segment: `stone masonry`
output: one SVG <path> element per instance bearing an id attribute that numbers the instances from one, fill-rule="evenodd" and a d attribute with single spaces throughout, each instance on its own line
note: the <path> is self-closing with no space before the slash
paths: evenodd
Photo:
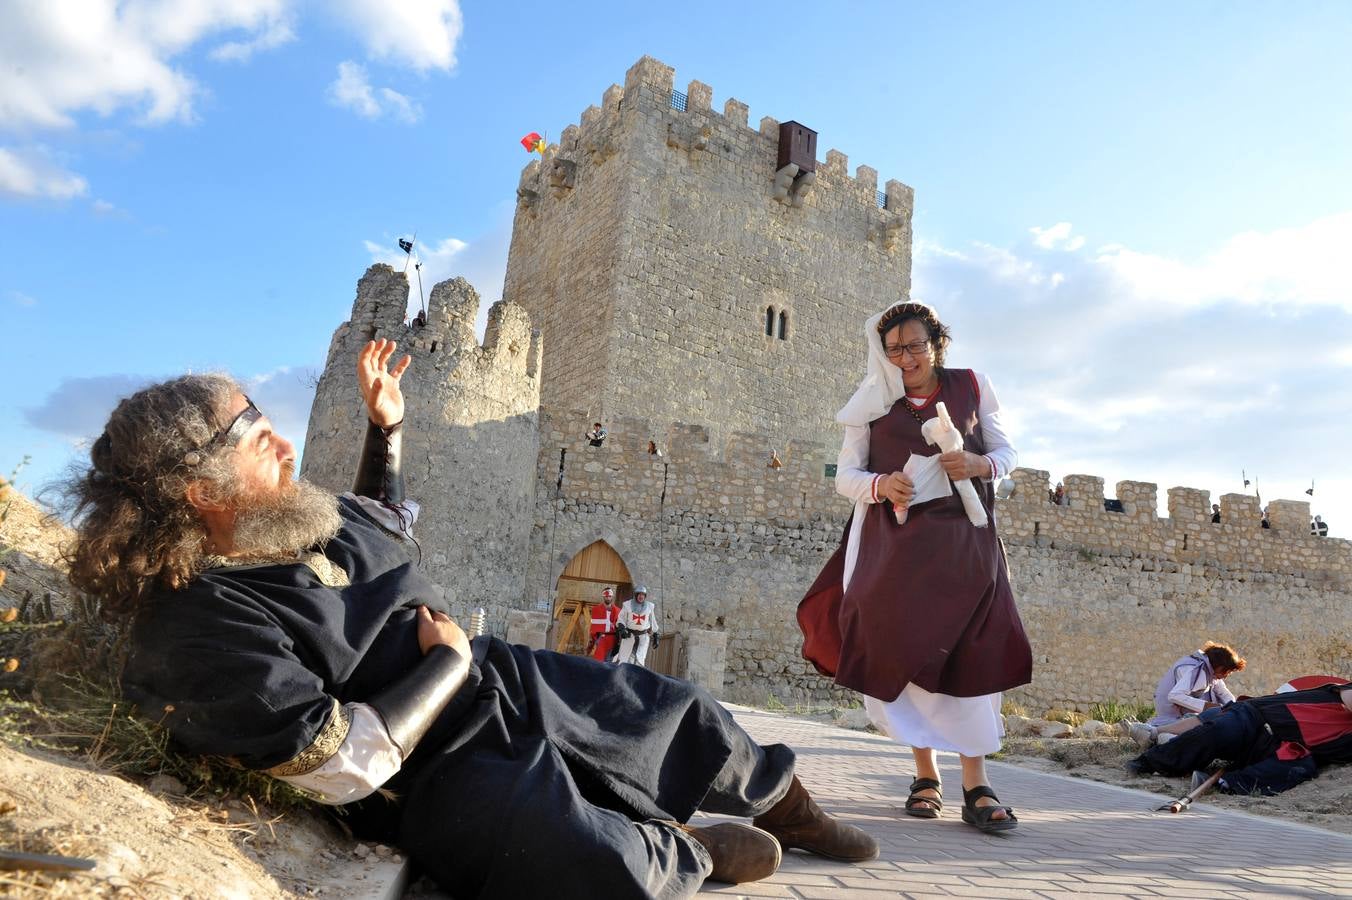
<path id="1" fill-rule="evenodd" d="M 534 500 L 533 471 L 538 453 L 539 341 L 521 307 L 503 301 L 492 306 L 482 347 L 473 334 L 480 297 L 464 279 L 441 282 L 430 293 L 426 326 L 415 329 L 405 324 L 409 285 L 406 276 L 385 265 L 373 265 L 359 282 L 351 320 L 336 329 L 317 389 L 306 438 L 303 473 L 313 481 L 335 491 L 350 490 L 366 421 L 356 383 L 355 363 L 359 347 L 372 338 L 397 340 L 400 354 L 411 353 L 414 363 L 403 378 L 407 424 L 403 439 L 406 491 L 424 507 L 414 531 L 426 571 L 446 590 L 453 609 L 462 617 L 479 605 L 494 611 L 489 624 L 500 629 L 506 610 L 524 595 L 524 571 L 520 556 L 530 537 Z"/>
<path id="2" fill-rule="evenodd" d="M 829 415 L 855 387 L 862 358 L 861 326 L 867 316 L 908 296 L 910 289 L 912 189 L 890 180 L 880 209 L 877 171 L 862 165 L 850 176 L 846 154 L 830 149 L 801 208 L 773 201 L 779 122 L 766 116 L 757 129 L 748 125 L 746 104 L 729 98 L 720 114 L 711 108 L 712 88 L 692 80 L 683 95 L 673 91 L 673 69 L 645 56 L 574 125 L 522 173 L 504 295 L 525 308 L 544 334 L 542 405 L 548 409 L 580 409 L 586 422 L 623 416 L 699 423 L 712 431 L 752 430 L 770 433 L 781 444 L 794 437 L 829 443 L 836 439 Z M 774 317 L 773 335 L 766 335 L 767 310 Z M 784 314 L 784 339 L 779 338 L 779 314 Z"/>
<path id="3" fill-rule="evenodd" d="M 406 324 L 408 280 L 387 266 L 373 266 L 360 281 L 351 319 L 337 328 L 312 412 L 305 454 L 306 476 L 335 490 L 348 488 L 363 428 L 353 366 L 358 346 L 375 336 L 393 338 L 416 359 L 406 379 L 405 468 L 409 494 L 424 506 L 416 532 L 424 564 L 460 614 L 485 605 L 491 631 L 540 645 L 559 576 L 580 549 L 604 539 L 651 589 L 667 633 L 686 637 L 686 674 L 735 701 L 848 699 L 800 658 L 795 606 L 840 540 L 850 509 L 829 476 L 840 442 L 832 417 L 863 371 L 858 332 L 864 316 L 909 292 L 911 190 L 891 181 L 880 209 L 872 169 L 847 176 L 844 155 L 830 150 L 800 208 L 774 199 L 775 121 L 746 128 L 746 106 L 729 99 L 721 116 L 710 111 L 710 88 L 692 81 L 681 110 L 670 69 L 646 56 L 522 175 L 505 295 L 493 308 L 482 347 L 472 335 L 479 297 L 461 278 L 433 288 L 426 326 Z M 1123 481 L 1115 487 L 1123 512 L 1105 511 L 1102 478 L 1066 476 L 1067 506 L 1048 502 L 1046 471 L 1019 469 L 1014 497 L 996 507 L 1015 589 L 1035 653 L 1034 682 L 1011 696 L 1036 712 L 1112 699 L 1146 699 L 1167 664 L 1209 639 L 1232 642 L 1251 663 L 1233 682 L 1237 692 L 1267 692 L 1292 675 L 1348 669 L 1352 649 L 1352 543 L 1308 536 L 1308 503 L 1272 502 L 1272 529 L 1261 529 L 1254 497 L 1224 495 L 1221 524 L 1211 523 L 1206 491 L 1170 488 L 1167 519 L 1156 515 L 1157 486 Z M 582 434 L 599 418 L 611 431 L 603 447 L 590 447 Z M 786 312 L 787 338 L 778 338 L 778 313 Z M 772 310 L 775 335 L 765 335 L 766 309 Z"/>

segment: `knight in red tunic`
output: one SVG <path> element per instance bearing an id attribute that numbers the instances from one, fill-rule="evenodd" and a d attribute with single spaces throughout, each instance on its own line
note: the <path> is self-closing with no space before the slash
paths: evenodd
<path id="1" fill-rule="evenodd" d="M 614 602 L 615 590 L 608 586 L 602 593 L 602 603 L 589 606 L 590 630 L 589 650 L 593 658 L 603 662 L 607 660 L 615 646 L 616 640 L 615 625 L 619 616 L 619 608 Z"/>

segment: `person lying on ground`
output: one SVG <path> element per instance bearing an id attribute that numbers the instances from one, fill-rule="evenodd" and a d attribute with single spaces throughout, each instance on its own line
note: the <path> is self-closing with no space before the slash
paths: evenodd
<path id="1" fill-rule="evenodd" d="M 835 860 L 864 861 L 878 854 L 870 836 L 821 812 L 794 773 L 794 752 L 785 745 L 759 746 L 705 690 L 636 666 L 608 666 L 590 659 L 509 645 L 489 635 L 468 640 L 440 589 L 419 570 L 408 538 L 415 505 L 404 499 L 400 462 L 404 402 L 399 382 L 410 360 L 389 367 L 395 344 L 376 340 L 359 354 L 358 381 L 369 419 L 354 490 L 337 497 L 293 476 L 296 451 L 233 382 L 222 376 L 186 376 L 147 388 L 122 401 L 91 448 L 91 469 L 71 484 L 79 536 L 70 565 L 72 582 L 100 599 L 104 614 L 129 625 L 131 650 L 123 671 L 124 693 L 189 752 L 230 758 L 341 806 L 357 835 L 397 846 L 455 897 L 688 897 L 707 879 L 748 882 L 774 873 L 784 848 L 798 848 Z M 697 809 L 755 819 L 695 829 L 684 824 Z"/>
<path id="2" fill-rule="evenodd" d="M 1276 795 L 1314 777 L 1319 766 L 1352 761 L 1352 684 L 1343 683 L 1235 701 L 1213 715 L 1185 719 L 1166 727 L 1178 737 L 1155 745 L 1127 764 L 1137 774 L 1157 773 L 1177 777 L 1205 769 L 1218 759 L 1224 762 L 1226 772 L 1216 787 L 1227 793 Z"/>

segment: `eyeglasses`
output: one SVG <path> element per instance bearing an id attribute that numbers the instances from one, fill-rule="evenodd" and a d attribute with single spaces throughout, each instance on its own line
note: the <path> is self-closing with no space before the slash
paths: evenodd
<path id="1" fill-rule="evenodd" d="M 262 414 L 254 404 L 252 400 L 245 395 L 247 406 L 232 421 L 229 425 L 219 431 L 209 440 L 204 449 L 210 450 L 220 446 L 236 446 L 255 421 L 262 418 Z"/>
<path id="2" fill-rule="evenodd" d="M 887 346 L 884 347 L 885 354 L 890 358 L 901 358 L 907 351 L 916 358 L 926 354 L 930 347 L 930 341 L 926 340 L 921 340 L 906 344 Z"/>

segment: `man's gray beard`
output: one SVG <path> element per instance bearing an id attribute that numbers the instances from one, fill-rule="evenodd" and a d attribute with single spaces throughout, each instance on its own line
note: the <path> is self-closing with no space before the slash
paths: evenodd
<path id="1" fill-rule="evenodd" d="M 242 508 L 236 513 L 233 543 L 235 554 L 263 556 L 293 556 L 298 552 L 326 542 L 336 535 L 342 523 L 336 496 L 306 481 L 291 482 L 291 488 L 282 493 L 246 499 Z"/>

